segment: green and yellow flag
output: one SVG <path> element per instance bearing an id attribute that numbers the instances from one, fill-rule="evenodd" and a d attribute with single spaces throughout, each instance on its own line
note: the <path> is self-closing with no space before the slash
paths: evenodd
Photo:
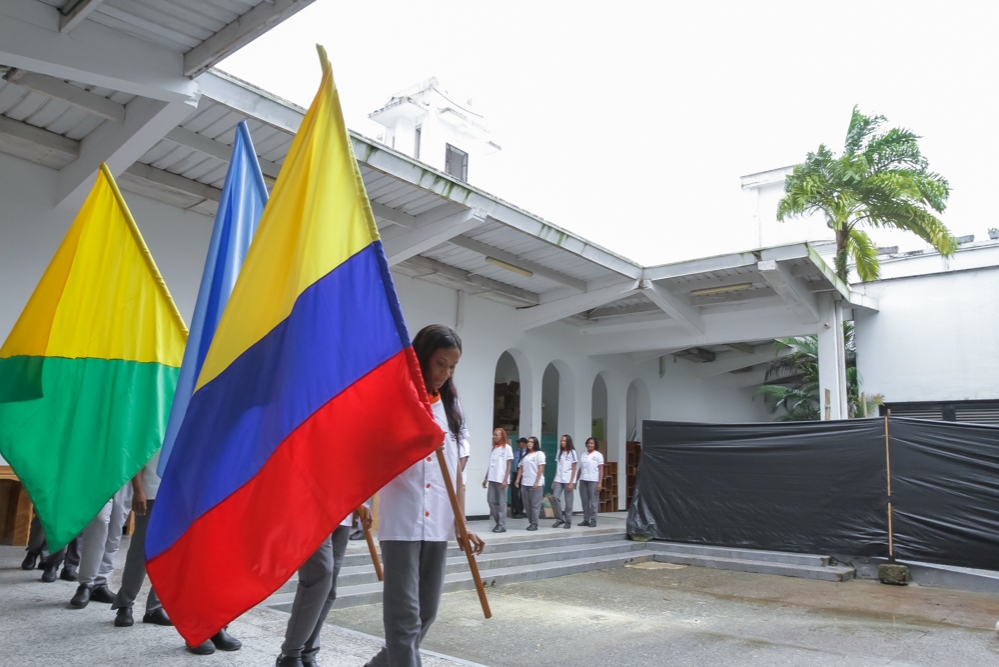
<path id="1" fill-rule="evenodd" d="M 51 552 L 58 549 L 76 536 L 100 510 L 107 500 L 145 465 L 161 447 L 186 341 L 187 329 L 108 169 L 102 164 L 97 181 L 0 352 L 0 452 L 26 487 L 40 516 Z"/>

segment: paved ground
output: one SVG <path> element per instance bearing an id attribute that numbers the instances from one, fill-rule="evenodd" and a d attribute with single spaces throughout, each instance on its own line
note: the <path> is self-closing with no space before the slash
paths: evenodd
<path id="1" fill-rule="evenodd" d="M 40 570 L 25 572 L 19 566 L 24 554 L 23 548 L 0 546 L 0 664 L 4 667 L 50 667 L 54 665 L 136 667 L 191 667 L 196 666 L 271 667 L 279 651 L 288 615 L 266 610 L 252 610 L 232 624 L 229 631 L 245 644 L 241 650 L 231 653 L 218 652 L 210 656 L 194 656 L 183 649 L 183 641 L 173 629 L 138 623 L 131 628 L 114 628 L 110 605 L 92 603 L 82 610 L 68 609 L 68 602 L 76 590 L 76 584 L 59 580 L 50 584 L 40 583 Z M 382 645 L 381 639 L 330 626 L 323 633 L 324 648 L 320 654 L 322 667 L 361 667 Z M 423 659 L 424 667 L 453 667 L 470 663 L 426 654 Z M 122 567 L 128 538 L 124 538 L 118 562 Z M 120 580 L 120 568 L 111 585 L 116 591 Z M 136 608 L 137 614 L 145 600 L 144 591 Z"/>
<path id="2" fill-rule="evenodd" d="M 904 667 L 937 665 L 965 667 L 999 665 L 999 640 L 992 628 L 999 617 L 999 596 L 921 587 L 889 587 L 870 580 L 835 583 L 662 564 L 643 565 L 510 585 L 489 590 L 493 619 L 483 620 L 474 592 L 445 594 L 440 615 L 424 647 L 495 667 L 598 665 L 625 667 L 660 665 L 757 667 L 783 665 Z M 332 612 L 329 622 L 373 634 L 381 632 L 380 604 Z"/>

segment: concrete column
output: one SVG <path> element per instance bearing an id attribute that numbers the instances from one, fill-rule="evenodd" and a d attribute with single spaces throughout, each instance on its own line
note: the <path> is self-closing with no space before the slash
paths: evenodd
<path id="1" fill-rule="evenodd" d="M 822 294 L 819 300 L 820 319 L 818 333 L 819 394 L 821 420 L 848 419 L 848 410 L 845 365 L 845 344 L 843 326 L 843 314 L 842 301 L 834 299 L 831 294 Z"/>

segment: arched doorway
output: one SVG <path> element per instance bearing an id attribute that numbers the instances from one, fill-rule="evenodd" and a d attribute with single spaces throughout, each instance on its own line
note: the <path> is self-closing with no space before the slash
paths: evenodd
<path id="1" fill-rule="evenodd" d="M 651 418 L 651 403 L 648 389 L 643 380 L 636 379 L 629 386 L 626 398 L 626 433 L 625 488 L 626 488 L 624 509 L 628 508 L 631 504 L 637 479 L 637 472 L 641 454 L 641 445 L 643 426 L 643 422 Z"/>
<path id="2" fill-rule="evenodd" d="M 516 360 L 507 350 L 501 354 L 497 362 L 494 383 L 494 395 L 493 428 L 502 428 L 506 430 L 511 440 L 515 441 L 519 437 L 521 420 L 521 380 L 520 373 Z"/>
<path id="3" fill-rule="evenodd" d="M 608 430 L 608 395 L 607 386 L 601 374 L 598 374 L 594 380 L 591 393 L 591 429 L 587 437 L 593 436 L 601 445 L 601 449 L 606 455 L 607 449 L 606 445 Z M 585 442 L 585 437 L 580 443 Z"/>

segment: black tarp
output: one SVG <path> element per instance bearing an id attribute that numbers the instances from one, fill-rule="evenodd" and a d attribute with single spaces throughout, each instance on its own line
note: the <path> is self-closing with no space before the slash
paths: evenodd
<path id="1" fill-rule="evenodd" d="M 670 541 L 797 552 L 813 552 L 888 557 L 888 463 L 884 418 L 841 421 L 743 424 L 708 424 L 646 421 L 635 495 L 628 517 L 628 534 Z M 890 453 L 894 556 L 901 559 L 999 570 L 999 427 L 895 418 L 888 420 L 888 442 Z"/>
<path id="2" fill-rule="evenodd" d="M 889 418 L 894 553 L 897 559 L 938 563 L 976 568 L 999 569 L 999 427 L 961 423 Z"/>

